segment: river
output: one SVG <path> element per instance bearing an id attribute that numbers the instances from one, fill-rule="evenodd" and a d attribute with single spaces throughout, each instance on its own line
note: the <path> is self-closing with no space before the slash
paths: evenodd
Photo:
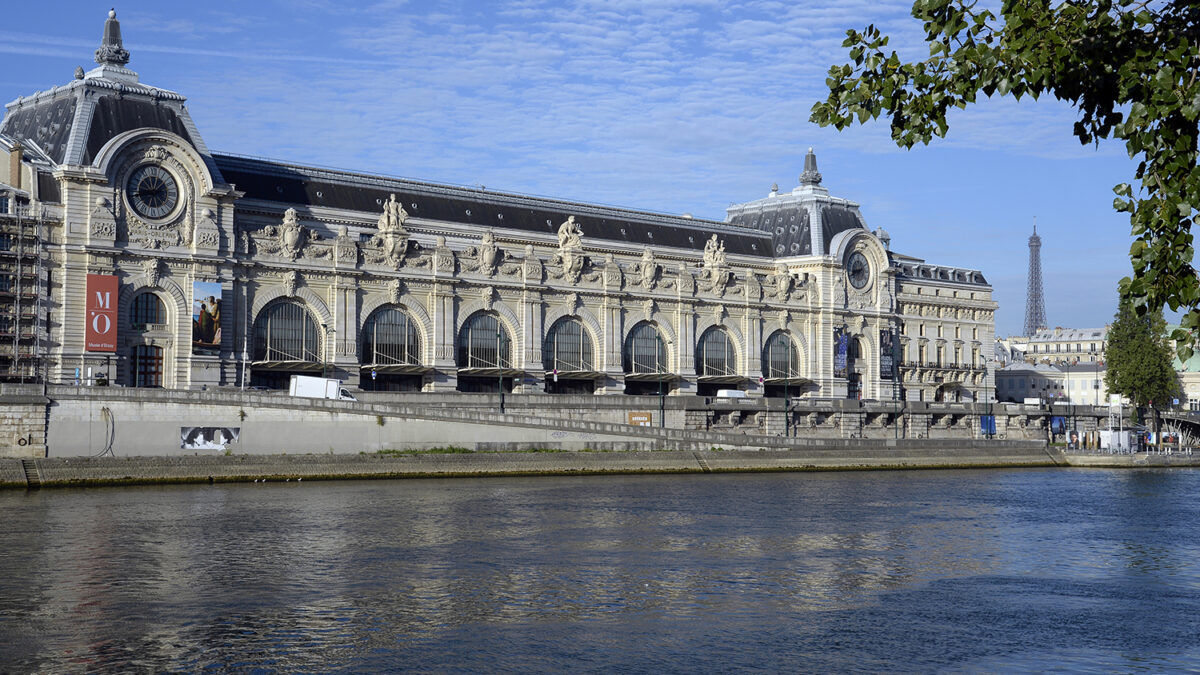
<path id="1" fill-rule="evenodd" d="M 1023 469 L 991 470 L 344 481 L 0 491 L 0 672 L 145 672 L 214 670 L 241 672 L 628 672 L 1031 671 L 1200 671 L 1200 470 Z"/>

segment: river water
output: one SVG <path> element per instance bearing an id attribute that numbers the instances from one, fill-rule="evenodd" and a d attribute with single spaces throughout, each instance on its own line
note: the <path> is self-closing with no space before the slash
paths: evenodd
<path id="1" fill-rule="evenodd" d="M 1005 470 L 405 480 L 74 489 L 0 492 L 0 672 L 144 672 L 217 670 L 268 672 L 637 672 L 1018 671 L 1123 672 L 1200 671 L 1200 470 Z"/>

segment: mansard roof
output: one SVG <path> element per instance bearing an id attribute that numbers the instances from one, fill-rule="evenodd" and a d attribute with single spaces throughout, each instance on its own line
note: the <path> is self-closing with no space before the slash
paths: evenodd
<path id="1" fill-rule="evenodd" d="M 393 192 L 412 217 L 472 225 L 553 234 L 568 216 L 575 216 L 587 238 L 640 245 L 701 250 L 712 233 L 723 238 L 728 255 L 772 256 L 772 239 L 768 233 L 724 222 L 484 190 L 288 164 L 274 161 L 219 154 L 213 157 L 226 181 L 245 194 L 245 199 L 279 203 L 279 211 L 292 206 L 323 207 L 377 213 Z"/>

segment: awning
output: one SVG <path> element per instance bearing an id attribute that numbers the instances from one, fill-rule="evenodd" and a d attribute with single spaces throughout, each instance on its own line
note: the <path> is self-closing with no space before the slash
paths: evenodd
<path id="1" fill-rule="evenodd" d="M 414 364 L 365 364 L 360 367 L 360 371 L 368 373 L 374 371 L 383 374 L 399 374 L 422 375 L 433 370 L 431 367 Z"/>
<path id="2" fill-rule="evenodd" d="M 750 379 L 746 377 L 737 375 L 722 375 L 720 376 L 701 376 L 697 378 L 698 383 L 711 384 L 743 384 Z"/>
<path id="3" fill-rule="evenodd" d="M 319 372 L 323 370 L 325 366 L 323 364 L 309 361 L 254 361 L 249 364 L 251 368 L 256 370 L 277 371 L 288 371 Z"/>
<path id="4" fill-rule="evenodd" d="M 625 381 L 630 382 L 672 382 L 681 379 L 679 375 L 672 373 L 626 373 L 624 376 Z"/>
<path id="5" fill-rule="evenodd" d="M 461 368 L 457 369 L 457 376 L 484 377 L 524 377 L 525 371 L 521 369 L 509 368 L 494 368 Z"/>
<path id="6" fill-rule="evenodd" d="M 789 378 L 764 378 L 764 384 L 769 385 L 805 386 L 813 383 L 813 381 L 807 378 L 799 377 L 793 377 Z"/>
<path id="7" fill-rule="evenodd" d="M 606 377 L 605 373 L 597 371 L 570 371 L 558 370 L 558 378 L 561 380 L 565 379 L 570 380 L 589 380 L 600 379 Z M 545 373 L 545 380 L 552 381 L 554 377 L 554 370 L 547 370 Z"/>

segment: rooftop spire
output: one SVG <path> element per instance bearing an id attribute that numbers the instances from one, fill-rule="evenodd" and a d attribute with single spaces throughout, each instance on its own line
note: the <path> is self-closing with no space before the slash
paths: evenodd
<path id="1" fill-rule="evenodd" d="M 95 53 L 95 62 L 101 65 L 109 65 L 124 66 L 130 61 L 130 54 L 123 46 L 120 29 L 120 25 L 116 17 L 115 8 L 111 9 L 105 22 L 102 43 Z"/>
<path id="2" fill-rule="evenodd" d="M 822 177 L 817 168 L 817 161 L 813 149 L 810 147 L 805 158 L 804 170 L 800 177 L 800 184 L 803 186 L 819 186 L 821 182 Z"/>

